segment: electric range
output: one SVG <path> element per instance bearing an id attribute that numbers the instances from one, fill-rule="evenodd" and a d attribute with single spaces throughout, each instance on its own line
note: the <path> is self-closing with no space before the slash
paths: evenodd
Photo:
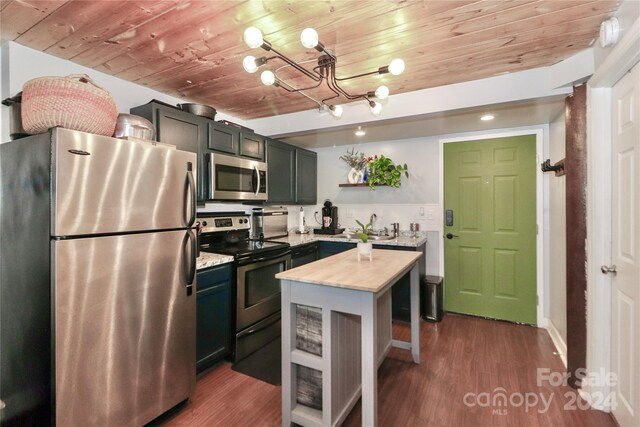
<path id="1" fill-rule="evenodd" d="M 199 247 L 201 251 L 233 256 L 236 276 L 234 291 L 234 311 L 235 325 L 231 335 L 235 337 L 233 343 L 234 363 L 239 361 L 278 338 L 281 334 L 280 323 L 281 298 L 279 280 L 275 278 L 276 274 L 291 268 L 291 256 L 290 245 L 286 243 L 249 239 L 249 233 L 251 228 L 250 216 L 241 212 L 199 214 L 198 219 L 201 225 L 201 231 Z"/>

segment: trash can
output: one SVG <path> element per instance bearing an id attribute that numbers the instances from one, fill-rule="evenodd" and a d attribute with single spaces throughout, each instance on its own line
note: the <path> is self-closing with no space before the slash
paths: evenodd
<path id="1" fill-rule="evenodd" d="M 420 312 L 423 319 L 430 322 L 439 322 L 442 320 L 443 312 L 443 305 L 444 301 L 443 296 L 443 277 L 437 276 L 425 275 L 421 277 L 420 290 L 421 296 L 420 300 L 421 306 Z"/>

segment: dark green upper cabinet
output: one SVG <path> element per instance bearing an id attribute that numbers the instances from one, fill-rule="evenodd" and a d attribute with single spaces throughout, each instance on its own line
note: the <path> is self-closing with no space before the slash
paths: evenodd
<path id="1" fill-rule="evenodd" d="M 154 101 L 141 106 L 132 108 L 131 113 L 145 118 L 154 124 L 156 135 L 155 140 L 167 144 L 175 145 L 176 149 L 196 153 L 198 156 L 197 173 L 198 201 L 204 201 L 205 197 L 205 186 L 203 176 L 203 171 L 204 165 L 202 153 L 202 147 L 206 146 L 208 132 L 207 125 L 210 120 L 183 111 L 167 104 Z"/>
<path id="2" fill-rule="evenodd" d="M 212 150 L 232 155 L 239 155 L 239 129 L 214 122 L 209 122 L 209 137 L 207 147 Z"/>
<path id="3" fill-rule="evenodd" d="M 317 153 L 275 140 L 267 139 L 268 188 L 269 198 L 267 203 L 274 204 L 315 204 L 317 200 Z"/>
<path id="4" fill-rule="evenodd" d="M 250 131 L 244 130 L 233 126 L 215 122 L 209 122 L 209 138 L 207 148 L 210 150 L 231 155 L 244 157 L 256 160 L 264 161 L 265 157 L 265 138 Z"/>
<path id="5" fill-rule="evenodd" d="M 267 203 L 273 203 L 284 204 L 295 203 L 295 157 L 296 147 L 283 143 L 279 141 L 268 139 L 267 142 L 268 188 L 268 194 L 269 198 Z"/>
<path id="6" fill-rule="evenodd" d="M 246 157 L 257 160 L 264 161 L 265 159 L 265 138 L 252 132 L 240 131 L 240 148 L 239 152 L 240 156 Z"/>
<path id="7" fill-rule="evenodd" d="M 296 167 L 295 165 L 296 198 L 295 202 L 298 204 L 316 204 L 317 200 L 317 153 L 307 150 L 296 148 Z"/>

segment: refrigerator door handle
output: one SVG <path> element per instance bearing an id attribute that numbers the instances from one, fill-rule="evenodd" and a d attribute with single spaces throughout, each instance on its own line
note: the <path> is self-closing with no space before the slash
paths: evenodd
<path id="1" fill-rule="evenodd" d="M 189 219 L 187 221 L 187 227 L 192 227 L 196 220 L 197 201 L 195 180 L 194 178 L 192 169 L 193 167 L 191 162 L 187 162 L 188 193 L 189 202 L 187 207 L 187 202 L 185 199 L 185 218 L 186 216 L 186 211 L 190 209 L 189 215 Z"/>
<path id="2" fill-rule="evenodd" d="M 193 291 L 193 286 L 195 279 L 196 271 L 197 249 L 197 239 L 191 229 L 188 229 L 186 239 L 189 240 L 190 246 L 190 256 L 188 274 L 187 273 L 186 284 L 187 296 L 192 295 Z"/>

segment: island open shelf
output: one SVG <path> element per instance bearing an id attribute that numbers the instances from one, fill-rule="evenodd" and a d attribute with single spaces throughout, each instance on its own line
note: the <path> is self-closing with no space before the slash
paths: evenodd
<path id="1" fill-rule="evenodd" d="M 275 277 L 281 279 L 282 299 L 282 394 L 282 425 L 289 426 L 292 422 L 305 426 L 334 426 L 342 423 L 362 394 L 363 425 L 374 426 L 377 422 L 377 370 L 392 346 L 410 350 L 415 363 L 419 363 L 419 329 L 418 312 L 419 296 L 417 264 L 422 254 L 418 252 L 374 250 L 372 260 L 357 261 L 357 248 L 279 274 Z M 391 317 L 391 286 L 409 271 L 411 278 L 411 343 L 393 341 Z M 299 315 L 311 307 L 315 316 L 321 318 L 321 346 L 312 350 L 321 354 L 314 354 L 299 348 L 298 336 L 300 329 Z M 308 377 L 298 378 L 298 371 L 309 373 L 307 367 L 321 374 L 321 397 L 309 398 L 307 390 L 300 392 L 300 383 L 308 385 Z M 308 406 L 301 403 L 305 399 L 314 402 Z"/>

